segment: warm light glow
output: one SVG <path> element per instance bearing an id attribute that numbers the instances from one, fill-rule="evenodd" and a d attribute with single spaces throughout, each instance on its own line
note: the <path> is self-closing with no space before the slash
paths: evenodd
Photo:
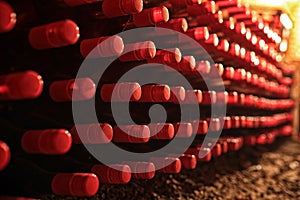
<path id="1" fill-rule="evenodd" d="M 288 48 L 288 43 L 286 39 L 285 39 L 283 40 L 282 40 L 280 44 L 279 49 L 281 52 L 286 52 Z"/>
<path id="2" fill-rule="evenodd" d="M 280 17 L 280 21 L 282 24 L 286 29 L 291 29 L 293 26 L 293 24 L 291 20 L 287 14 L 286 13 L 282 13 Z"/>

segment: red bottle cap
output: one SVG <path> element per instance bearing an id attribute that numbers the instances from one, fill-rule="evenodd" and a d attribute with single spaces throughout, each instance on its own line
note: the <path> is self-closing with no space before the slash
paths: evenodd
<path id="1" fill-rule="evenodd" d="M 123 82 L 125 83 L 108 84 L 104 84 L 101 88 L 100 95 L 101 95 L 101 99 L 105 102 L 122 102 L 137 101 L 141 98 L 142 92 L 141 87 L 138 83 L 132 82 L 134 83 L 127 82 Z M 113 97 L 113 90 L 115 95 Z"/>
<path id="2" fill-rule="evenodd" d="M 197 164 L 197 159 L 195 155 L 187 154 L 169 154 L 169 157 L 172 157 L 179 158 L 181 162 L 182 167 L 186 169 L 195 169 Z"/>
<path id="3" fill-rule="evenodd" d="M 220 119 L 218 118 L 208 118 L 206 119 L 210 130 L 213 131 L 217 131 L 221 129 Z"/>
<path id="4" fill-rule="evenodd" d="M 223 128 L 224 129 L 231 129 L 232 127 L 232 123 L 231 118 L 227 116 L 228 117 L 223 117 L 222 121 L 223 120 L 224 121 Z"/>
<path id="5" fill-rule="evenodd" d="M 229 149 L 228 144 L 226 140 L 221 140 L 223 139 L 219 140 L 218 139 L 218 144 L 222 145 L 221 146 L 222 152 L 224 154 L 228 152 L 228 147 Z"/>
<path id="6" fill-rule="evenodd" d="M 52 191 L 57 195 L 61 195 L 78 196 L 92 196 L 96 194 L 98 190 L 99 186 L 99 181 L 96 175 L 91 173 L 58 173 L 53 177 L 51 185 Z"/>
<path id="7" fill-rule="evenodd" d="M 211 71 L 211 66 L 209 62 L 207 61 L 200 61 L 196 63 L 196 67 L 195 68 L 198 73 L 200 73 L 200 75 L 206 75 L 206 74 L 208 75 Z"/>
<path id="8" fill-rule="evenodd" d="M 171 95 L 169 101 L 169 102 L 177 104 L 179 103 L 179 104 L 184 101 L 185 97 L 185 91 L 184 87 L 179 86 L 175 87 L 177 86 L 173 87 L 170 88 L 171 92 Z"/>
<path id="9" fill-rule="evenodd" d="M 174 128 L 174 132 L 176 136 L 176 137 L 183 138 L 187 138 L 192 136 L 193 132 L 193 128 L 191 123 L 185 122 L 178 122 L 173 124 Z"/>
<path id="10" fill-rule="evenodd" d="M 242 147 L 243 143 L 243 142 L 242 138 L 228 138 L 227 141 L 229 149 L 229 150 L 233 151 L 237 151 L 238 150 Z"/>
<path id="11" fill-rule="evenodd" d="M 230 67 L 229 67 L 225 68 L 225 69 L 222 75 L 222 78 L 226 80 L 232 80 L 234 78 L 234 74 L 235 72 L 234 68 Z"/>
<path id="12" fill-rule="evenodd" d="M 267 139 L 266 134 L 261 134 L 257 136 L 256 139 L 256 143 L 262 145 L 262 144 L 266 144 L 267 140 L 266 142 Z"/>
<path id="13" fill-rule="evenodd" d="M 180 63 L 173 65 L 172 65 L 175 69 L 176 70 L 177 70 L 183 73 L 189 73 L 194 71 L 196 64 L 196 62 L 194 56 L 183 56 L 180 62 Z"/>
<path id="14" fill-rule="evenodd" d="M 240 0 L 234 0 L 230 1 L 217 1 L 215 2 L 216 4 L 219 8 L 220 9 L 231 7 L 238 7 L 240 4 Z"/>
<path id="15" fill-rule="evenodd" d="M 157 171 L 165 173 L 179 173 L 181 169 L 181 163 L 180 159 L 176 158 L 168 157 L 162 158 L 158 158 L 158 157 L 156 158 L 152 158 L 151 157 L 150 162 L 153 162 Z"/>
<path id="16" fill-rule="evenodd" d="M 246 80 L 246 70 L 244 69 L 237 69 L 235 70 L 234 71 L 234 75 L 233 79 L 236 81 L 242 81 Z"/>
<path id="17" fill-rule="evenodd" d="M 114 129 L 114 136 L 113 138 L 114 142 L 127 143 L 145 143 L 149 141 L 150 137 L 150 131 L 148 126 L 144 125 L 125 125 L 123 126 L 115 126 Z"/>
<path id="18" fill-rule="evenodd" d="M 215 104 L 217 99 L 216 98 L 216 92 L 214 91 L 202 91 L 202 104 L 207 105 Z"/>
<path id="19" fill-rule="evenodd" d="M 174 136 L 174 128 L 172 124 L 168 123 L 156 123 L 154 124 L 148 124 L 148 126 L 150 130 L 150 134 L 152 139 L 161 140 L 169 140 L 173 138 Z"/>
<path id="20" fill-rule="evenodd" d="M 136 162 L 126 161 L 122 163 L 128 165 L 131 169 L 132 175 L 131 173 L 132 178 L 139 179 L 152 179 L 155 175 L 155 165 L 151 162 Z"/>
<path id="21" fill-rule="evenodd" d="M 238 116 L 231 116 L 232 128 L 240 128 L 240 117 Z"/>
<path id="22" fill-rule="evenodd" d="M 177 19 L 172 19 L 166 22 L 163 22 L 156 24 L 156 27 L 164 28 L 169 29 L 180 32 L 186 32 L 188 28 L 188 23 L 186 19 L 184 18 L 175 18 Z M 170 33 L 172 32 L 168 32 L 166 33 Z"/>
<path id="23" fill-rule="evenodd" d="M 171 0 L 169 2 L 173 5 L 171 6 L 176 8 L 179 7 L 186 7 L 187 5 L 200 4 L 202 3 L 202 0 Z"/>
<path id="24" fill-rule="evenodd" d="M 120 164 L 113 164 L 108 166 L 104 165 L 97 164 L 92 167 L 91 172 L 96 174 L 99 179 L 100 184 L 101 183 L 118 184 L 125 184 L 129 182 L 131 178 L 131 170 L 129 166 L 128 165 Z"/>
<path id="25" fill-rule="evenodd" d="M 1 1 L 0 4 L 0 11 L 1 9 L 0 16 L 0 33 L 5 32 L 7 32 L 13 29 L 15 25 L 17 20 L 16 18 L 16 14 L 13 9 L 9 4 L 4 1 Z"/>
<path id="26" fill-rule="evenodd" d="M 83 57 L 93 58 L 106 57 L 118 56 L 123 52 L 124 48 L 124 44 L 122 38 L 118 36 L 105 36 L 103 37 L 98 38 L 86 39 L 82 40 L 80 44 L 80 52 Z"/>
<path id="27" fill-rule="evenodd" d="M 285 136 L 289 136 L 292 135 L 293 131 L 293 130 L 292 126 L 287 125 L 289 126 L 284 126 L 281 130 L 281 132 L 280 130 L 281 135 Z"/>
<path id="28" fill-rule="evenodd" d="M 33 71 L 25 71 L 23 72 L 18 72 L 0 76 L 0 100 L 11 100 L 30 99 L 37 98 L 41 93 L 43 89 L 43 81 L 41 76 L 35 72 Z"/>
<path id="29" fill-rule="evenodd" d="M 217 49 L 224 52 L 228 52 L 230 47 L 230 45 L 228 41 L 229 40 L 223 39 L 222 38 L 219 42 L 218 47 L 217 45 Z"/>
<path id="30" fill-rule="evenodd" d="M 186 90 L 186 94 L 185 97 L 186 95 L 184 102 L 186 104 L 201 104 L 202 102 L 202 94 L 201 90 Z"/>
<path id="31" fill-rule="evenodd" d="M 228 92 L 224 91 L 226 92 L 217 92 L 216 95 L 216 103 L 219 104 L 227 104 L 228 102 L 229 96 Z"/>
<path id="32" fill-rule="evenodd" d="M 174 62 L 179 63 L 181 61 L 182 57 L 182 56 L 181 52 L 179 48 L 171 48 L 169 49 L 157 50 L 156 52 L 156 56 L 166 56 L 168 59 L 170 61 L 166 63 L 170 64 Z"/>
<path id="33" fill-rule="evenodd" d="M 206 134 L 208 131 L 208 122 L 205 120 L 194 120 L 192 123 L 194 133 L 197 134 Z"/>
<path id="34" fill-rule="evenodd" d="M 240 7 L 232 7 L 226 8 L 226 12 L 227 11 L 229 15 L 242 14 L 247 13 L 249 11 L 247 7 L 246 6 L 242 6 Z"/>
<path id="35" fill-rule="evenodd" d="M 246 116 L 241 116 L 239 117 L 240 119 L 240 126 L 241 128 L 245 128 L 246 126 Z"/>
<path id="36" fill-rule="evenodd" d="M 67 130 L 61 129 L 49 129 L 45 130 L 30 130 L 25 132 L 22 137 L 21 142 L 22 148 L 26 153 L 35 154 L 44 154 L 55 155 L 64 154 L 68 152 L 71 147 L 72 143 L 72 139 L 71 135 Z"/>
<path id="37" fill-rule="evenodd" d="M 238 94 L 238 104 L 240 105 L 244 105 L 246 100 L 245 101 L 246 95 L 242 93 L 240 94 Z"/>
<path id="38" fill-rule="evenodd" d="M 229 92 L 228 97 L 228 103 L 229 105 L 233 105 L 238 103 L 238 93 L 236 92 Z"/>
<path id="39" fill-rule="evenodd" d="M 222 153 L 222 146 L 218 143 L 216 143 L 212 148 L 211 145 L 212 145 L 210 142 L 209 147 L 211 150 L 212 157 L 213 156 L 220 156 Z"/>
<path id="40" fill-rule="evenodd" d="M 198 41 L 199 40 L 208 40 L 210 35 L 207 27 L 205 26 L 203 27 L 198 27 L 190 29 L 187 30 L 185 34 Z"/>
<path id="41" fill-rule="evenodd" d="M 196 17 L 200 15 L 208 14 L 212 14 L 216 13 L 216 12 L 218 8 L 215 3 L 214 1 L 209 1 L 207 2 L 203 2 L 200 4 L 188 5 L 187 8 L 187 14 L 188 12 L 189 16 Z"/>
<path id="42" fill-rule="evenodd" d="M 164 6 L 159 6 L 161 7 L 157 7 L 145 9 L 143 10 L 139 13 L 133 15 L 133 23 L 138 27 L 151 26 L 156 24 L 160 22 L 167 22 L 169 19 L 169 13 L 168 9 Z"/>
<path id="43" fill-rule="evenodd" d="M 112 18 L 126 15 L 140 13 L 143 9 L 143 1 L 141 0 L 104 0 L 102 4 L 102 11 L 104 15 L 108 18 Z"/>
<path id="44" fill-rule="evenodd" d="M 215 47 L 217 47 L 219 43 L 219 39 L 217 35 L 218 34 L 210 34 L 207 40 L 203 41 L 206 43 L 204 44 L 213 45 Z"/>
<path id="45" fill-rule="evenodd" d="M 126 44 L 124 50 L 124 54 L 122 54 L 119 58 L 119 60 L 123 62 L 134 61 L 150 59 L 154 58 L 154 57 L 156 54 L 156 49 L 155 44 L 151 41 L 144 41 L 146 42 L 141 42 L 130 44 Z"/>
<path id="46" fill-rule="evenodd" d="M 274 132 L 270 132 L 266 134 L 266 143 L 270 144 L 273 143 L 276 138 L 275 133 Z"/>
<path id="47" fill-rule="evenodd" d="M 94 82 L 89 78 L 78 78 L 76 79 L 62 80 L 51 83 L 49 90 L 49 94 L 52 100 L 56 102 L 76 101 L 87 100 L 92 98 L 95 94 L 96 90 L 96 86 Z"/>
<path id="48" fill-rule="evenodd" d="M 244 144 L 248 146 L 254 146 L 256 143 L 256 136 L 244 136 L 244 140 L 243 138 L 244 142 Z"/>
<path id="49" fill-rule="evenodd" d="M 112 140 L 113 136 L 113 131 L 112 127 L 108 124 L 106 123 L 102 123 L 104 124 L 84 124 L 73 126 L 70 131 L 74 143 L 77 144 L 103 144 L 108 143 Z"/>
<path id="50" fill-rule="evenodd" d="M 201 147 L 195 147 L 197 148 L 192 147 L 190 148 L 188 148 L 185 153 L 186 154 L 194 155 L 197 159 L 197 160 L 202 161 L 209 161 L 211 160 L 211 156 L 210 149 L 208 148 L 204 148 L 203 150 L 205 151 L 200 154 L 205 153 L 207 153 L 206 156 L 202 157 L 204 158 L 199 158 L 199 155 Z"/>
<path id="51" fill-rule="evenodd" d="M 0 171 L 2 171 L 8 164 L 10 162 L 11 154 L 10 150 L 6 143 L 5 143 L 1 141 L 0 142 Z"/>
<path id="52" fill-rule="evenodd" d="M 64 21 L 59 21 L 52 23 L 32 28 L 29 33 L 29 42 L 32 47 L 38 50 L 54 48 L 61 47 L 74 44 L 78 41 L 80 35 L 79 30 L 79 29 L 76 23 L 70 20 L 62 20 Z"/>
<path id="53" fill-rule="evenodd" d="M 211 161 L 212 155 L 211 150 L 208 148 L 203 148 L 203 153 L 200 153 L 200 156 L 205 154 L 205 156 L 200 158 L 199 156 L 198 156 L 201 148 L 199 148 L 198 153 L 198 154 L 194 156 L 198 157 L 198 160 L 200 161 L 207 162 Z"/>
<path id="54" fill-rule="evenodd" d="M 139 101 L 142 102 L 168 102 L 169 98 L 170 100 L 171 92 L 169 86 L 165 85 L 143 85 L 142 88 L 142 95 Z"/>

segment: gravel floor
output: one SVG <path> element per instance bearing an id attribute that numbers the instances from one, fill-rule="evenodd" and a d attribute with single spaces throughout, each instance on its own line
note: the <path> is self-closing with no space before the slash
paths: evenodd
<path id="1" fill-rule="evenodd" d="M 272 145 L 259 146 L 253 147 L 245 147 L 237 152 L 232 152 L 215 159 L 209 163 L 198 163 L 196 170 L 184 170 L 179 174 L 173 175 L 157 174 L 154 179 L 146 181 L 132 180 L 129 184 L 123 185 L 102 185 L 97 196 L 88 199 L 94 200 L 101 199 L 149 199 L 153 200 L 168 199 L 188 199 L 192 200 L 197 199 L 231 199 L 241 200 L 252 199 L 272 199 L 277 200 L 300 199 L 300 144 L 295 142 L 288 138 L 277 139 Z M 62 199 L 57 197 L 46 197 L 43 199 Z M 62 198 L 65 199 L 75 199 L 73 198 Z"/>

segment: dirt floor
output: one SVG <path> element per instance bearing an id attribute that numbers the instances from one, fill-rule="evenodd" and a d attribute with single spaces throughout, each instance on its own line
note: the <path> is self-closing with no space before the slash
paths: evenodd
<path id="1" fill-rule="evenodd" d="M 282 138 L 277 140 L 272 145 L 268 145 L 252 147 L 245 147 L 237 152 L 232 152 L 215 159 L 209 163 L 198 163 L 196 170 L 184 170 L 179 174 L 174 175 L 161 174 L 157 174 L 154 179 L 146 181 L 132 180 L 129 184 L 123 185 L 102 185 L 98 195 L 89 199 L 93 200 L 102 199 L 149 199 L 153 200 L 168 199 L 187 199 L 191 200 L 198 199 L 227 200 L 262 199 L 279 200 L 300 199 L 300 144 L 295 142 L 288 138 Z M 44 199 L 62 199 L 57 197 L 53 198 L 48 197 Z M 75 199 L 73 198 L 63 198 L 66 199 Z"/>

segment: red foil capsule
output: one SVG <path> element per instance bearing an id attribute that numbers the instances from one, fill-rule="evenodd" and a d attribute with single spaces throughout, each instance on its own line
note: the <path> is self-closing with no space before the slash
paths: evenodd
<path id="1" fill-rule="evenodd" d="M 261 134 L 257 136 L 256 139 L 256 143 L 262 145 L 262 144 L 266 144 L 267 140 L 267 138 L 266 134 Z"/>
<path id="2" fill-rule="evenodd" d="M 187 30 L 185 34 L 198 41 L 199 40 L 208 40 L 210 35 L 207 27 L 205 26 L 203 27 L 198 27 L 190 29 Z"/>
<path id="3" fill-rule="evenodd" d="M 208 130 L 208 122 L 205 120 L 194 120 L 192 123 L 193 128 L 193 132 L 196 134 L 207 134 Z"/>
<path id="4" fill-rule="evenodd" d="M 212 156 L 220 156 L 222 153 L 222 146 L 218 143 L 216 143 L 211 149 Z"/>
<path id="5" fill-rule="evenodd" d="M 238 93 L 236 92 L 229 92 L 228 97 L 228 104 L 230 105 L 234 105 L 238 104 Z"/>
<path id="6" fill-rule="evenodd" d="M 114 142 L 125 143 L 145 143 L 149 141 L 150 137 L 150 131 L 148 126 L 144 125 L 124 125 L 122 126 L 115 126 L 114 129 L 114 135 L 113 140 Z"/>
<path id="7" fill-rule="evenodd" d="M 233 151 L 237 151 L 238 150 L 242 147 L 243 143 L 243 142 L 242 138 L 228 138 L 227 141 L 229 149 L 229 150 Z"/>
<path id="8" fill-rule="evenodd" d="M 169 86 L 165 85 L 146 85 L 142 86 L 142 95 L 139 101 L 142 102 L 168 102 L 171 96 L 171 92 Z"/>
<path id="9" fill-rule="evenodd" d="M 73 141 L 76 144 L 103 144 L 108 143 L 112 140 L 113 136 L 113 131 L 112 127 L 108 124 L 106 123 L 102 123 L 104 124 L 84 124 L 73 126 L 70 131 L 71 135 L 72 135 Z"/>
<path id="10" fill-rule="evenodd" d="M 156 54 L 156 49 L 155 44 L 151 41 L 144 41 L 146 42 L 141 42 L 130 44 L 126 44 L 124 50 L 124 54 L 122 54 L 119 58 L 119 60 L 123 62 L 134 61 L 150 59 L 154 58 L 154 57 Z"/>
<path id="11" fill-rule="evenodd" d="M 105 102 L 122 102 L 137 101 L 141 98 L 142 92 L 141 88 L 139 84 L 134 82 L 133 83 L 127 82 L 123 82 L 125 83 L 108 84 L 104 84 L 101 88 L 100 95 L 101 95 L 101 99 Z"/>
<path id="12" fill-rule="evenodd" d="M 60 173 L 56 175 L 55 175 L 53 179 L 52 180 L 51 187 L 54 194 L 59 195 L 65 195 L 82 197 L 85 196 L 92 196 L 96 194 L 98 190 L 99 186 L 99 181 L 96 175 L 91 173 Z"/>
<path id="13" fill-rule="evenodd" d="M 208 118 L 206 119 L 209 127 L 208 128 L 212 131 L 217 131 L 221 129 L 220 119 L 218 118 Z"/>
<path id="14" fill-rule="evenodd" d="M 169 102 L 177 104 L 179 103 L 179 104 L 183 102 L 185 98 L 185 91 L 184 87 L 178 86 L 176 87 L 172 87 L 170 88 L 171 92 L 171 96 L 170 97 Z"/>
<path id="15" fill-rule="evenodd" d="M 102 4 L 102 11 L 104 15 L 108 18 L 111 18 L 118 17 L 131 14 L 135 14 L 141 12 L 143 9 L 143 1 L 141 0 L 104 0 Z"/>
<path id="16" fill-rule="evenodd" d="M 232 128 L 240 128 L 240 117 L 238 116 L 231 116 Z"/>
<path id="17" fill-rule="evenodd" d="M 182 164 L 181 163 L 180 159 L 176 158 L 168 157 L 164 157 L 166 158 L 152 158 L 151 157 L 150 162 L 153 162 L 157 171 L 165 173 L 174 173 L 176 174 L 180 172 Z"/>
<path id="18" fill-rule="evenodd" d="M 148 126 L 150 130 L 150 134 L 152 139 L 161 140 L 169 140 L 173 138 L 174 136 L 174 128 L 172 124 L 168 123 L 156 123 L 154 124 L 148 124 Z"/>
<path id="19" fill-rule="evenodd" d="M 190 15 L 188 16 L 196 17 L 200 15 L 209 14 L 215 14 L 218 8 L 217 7 L 214 1 L 207 1 L 209 2 L 204 2 L 200 4 L 196 4 L 189 6 L 187 6 L 187 13 Z"/>
<path id="20" fill-rule="evenodd" d="M 215 104 L 216 102 L 216 92 L 214 91 L 202 91 L 202 104 L 207 105 Z"/>
<path id="21" fill-rule="evenodd" d="M 224 91 L 226 92 L 217 92 L 216 95 L 216 103 L 219 104 L 227 104 L 228 102 L 229 95 L 228 92 Z"/>
<path id="22" fill-rule="evenodd" d="M 186 90 L 186 96 L 184 102 L 186 104 L 201 104 L 202 102 L 202 94 L 201 90 Z"/>
<path id="23" fill-rule="evenodd" d="M 185 7 L 189 5 L 197 4 L 201 4 L 202 2 L 202 0 L 170 0 L 170 3 L 173 5 L 171 6 L 176 8 L 179 7 Z"/>
<path id="24" fill-rule="evenodd" d="M 191 123 L 185 122 L 178 122 L 173 124 L 174 128 L 174 130 L 176 137 L 181 138 L 187 138 L 192 136 L 193 132 L 193 127 Z"/>
<path id="25" fill-rule="evenodd" d="M 33 71 L 26 71 L 22 72 L 18 72 L 0 76 L 0 100 L 13 100 L 30 99 L 37 98 L 41 93 L 43 89 L 43 81 L 40 75 Z"/>
<path id="26" fill-rule="evenodd" d="M 222 38 L 219 42 L 218 47 L 217 45 L 217 49 L 224 52 L 228 52 L 230 47 L 230 45 L 228 41 L 229 40 L 223 39 Z"/>
<path id="27" fill-rule="evenodd" d="M 209 162 L 210 161 L 212 157 L 211 150 L 208 148 L 203 148 L 202 151 L 200 146 L 196 148 L 188 148 L 185 153 L 185 154 L 189 154 L 196 155 L 194 156 L 198 159 L 197 160 L 205 162 Z"/>
<path id="28" fill-rule="evenodd" d="M 132 178 L 139 179 L 152 179 L 155 175 L 155 165 L 151 162 L 138 162 L 126 161 L 122 163 L 125 164 L 129 166 L 131 170 L 131 174 Z"/>
<path id="29" fill-rule="evenodd" d="M 183 73 L 189 73 L 194 71 L 196 64 L 196 62 L 194 56 L 185 56 L 181 59 L 180 63 L 176 64 L 178 63 L 173 64 L 172 66 L 174 69 L 179 71 Z"/>
<path id="30" fill-rule="evenodd" d="M 164 6 L 160 6 L 162 7 L 157 7 L 145 9 L 139 13 L 133 15 L 133 22 L 135 26 L 140 27 L 147 26 L 151 26 L 156 24 L 160 22 L 167 22 L 169 19 L 169 13 L 168 9 Z"/>
<path id="31" fill-rule="evenodd" d="M 228 144 L 226 140 L 221 140 L 223 139 L 219 140 L 218 139 L 218 144 L 220 144 L 222 149 L 222 153 L 224 154 L 228 152 L 228 147 L 229 149 Z"/>
<path id="32" fill-rule="evenodd" d="M 222 78 L 226 80 L 232 80 L 234 78 L 234 74 L 235 72 L 234 68 L 230 67 L 229 67 L 225 68 L 225 69 L 222 75 Z"/>
<path id="33" fill-rule="evenodd" d="M 195 68 L 198 73 L 200 73 L 201 76 L 208 75 L 209 75 L 209 74 L 211 71 L 211 66 L 209 62 L 207 61 L 200 61 L 196 63 L 196 67 Z"/>
<path id="34" fill-rule="evenodd" d="M 124 48 L 124 44 L 122 38 L 118 36 L 105 36 L 103 37 L 98 38 L 86 39 L 82 40 L 80 44 L 80 52 L 83 57 L 93 58 L 106 57 L 118 56 L 123 52 Z"/>
<path id="35" fill-rule="evenodd" d="M 166 57 L 163 59 L 165 59 L 165 63 L 162 64 L 170 64 L 174 62 L 176 63 L 180 63 L 181 59 L 182 59 L 182 55 L 180 49 L 178 48 L 172 48 L 168 49 L 158 50 L 156 52 L 156 56 L 162 56 Z"/>
<path id="36" fill-rule="evenodd" d="M 72 139 L 71 135 L 67 130 L 61 129 L 49 129 L 45 130 L 34 130 L 26 131 L 23 135 L 21 140 L 21 144 L 22 148 L 26 153 L 35 154 L 40 154 L 55 155 L 64 154 L 70 150 L 72 143 Z"/>
<path id="37" fill-rule="evenodd" d="M 59 21 L 44 25 L 32 28 L 29 33 L 29 42 L 32 47 L 38 50 L 54 48 L 61 47 L 74 44 L 78 41 L 80 35 L 79 30 L 79 29 L 76 23 L 70 20 L 62 20 L 64 21 Z"/>
<path id="38" fill-rule="evenodd" d="M 2 141 L 0 141 L 0 171 L 1 171 L 6 168 L 6 167 L 10 161 L 11 155 L 10 149 L 9 148 L 7 144 Z"/>
<path id="39" fill-rule="evenodd" d="M 227 116 L 228 117 L 223 117 L 223 119 L 222 119 L 224 123 L 223 125 L 223 129 L 231 129 L 232 127 L 232 123 L 231 118 Z"/>
<path id="40" fill-rule="evenodd" d="M 99 165 L 94 165 L 91 170 L 91 172 L 96 174 L 99 179 L 99 181 L 102 183 L 115 184 L 125 184 L 129 182 L 131 178 L 131 170 L 129 166 L 124 164 L 114 164 L 106 166 L 107 165 L 101 165 L 97 164 Z"/>
<path id="41" fill-rule="evenodd" d="M 89 78 L 79 78 L 75 79 L 57 81 L 53 82 L 50 86 L 49 90 L 49 94 L 52 100 L 57 102 L 78 101 L 91 99 L 95 94 L 96 90 L 96 86 L 94 82 Z"/>
<path id="42" fill-rule="evenodd" d="M 156 24 L 156 27 L 164 28 L 169 29 L 180 32 L 186 32 L 188 28 L 188 23 L 186 19 L 184 18 L 178 18 L 176 19 L 172 19 L 166 22 L 163 22 Z M 163 30 L 159 30 L 158 35 L 159 33 Z M 168 31 L 168 32 L 165 33 L 173 33 Z"/>
<path id="43" fill-rule="evenodd" d="M 16 20 L 16 15 L 13 9 L 9 4 L 4 1 L 1 1 L 0 4 L 0 11 L 1 9 L 0 16 L 0 33 L 7 32 L 11 31 L 15 26 L 17 19 Z"/>
<path id="44" fill-rule="evenodd" d="M 195 169 L 197 164 L 197 159 L 195 155 L 187 154 L 169 154 L 169 157 L 172 157 L 179 158 L 181 162 L 182 167 L 186 169 Z"/>

